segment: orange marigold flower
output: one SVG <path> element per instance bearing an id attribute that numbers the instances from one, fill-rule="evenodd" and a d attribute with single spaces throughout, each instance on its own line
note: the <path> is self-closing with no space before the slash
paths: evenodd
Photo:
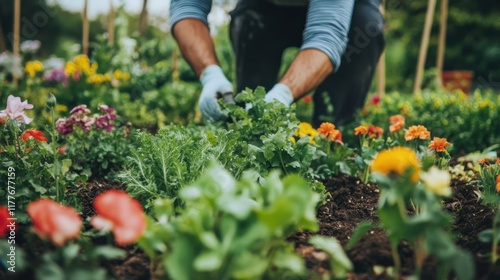
<path id="1" fill-rule="evenodd" d="M 354 134 L 357 135 L 366 135 L 368 132 L 368 127 L 360 125 L 361 126 L 356 127 L 354 130 Z"/>
<path id="2" fill-rule="evenodd" d="M 331 131 L 329 134 L 327 139 L 331 141 L 337 141 L 342 142 L 342 133 L 338 130 L 334 129 L 336 130 Z"/>
<path id="3" fill-rule="evenodd" d="M 327 122 L 323 122 L 317 130 L 317 132 L 326 137 L 333 131 L 335 130 L 335 125 L 331 123 Z"/>
<path id="4" fill-rule="evenodd" d="M 389 122 L 391 123 L 389 130 L 391 134 L 396 132 L 400 130 L 404 127 L 405 123 L 405 117 L 399 114 L 397 115 L 392 116 L 389 118 Z"/>
<path id="5" fill-rule="evenodd" d="M 418 139 L 425 140 L 430 138 L 430 133 L 425 126 L 419 125 L 415 126 L 411 126 L 406 132 L 405 135 L 405 139 L 406 141 L 410 141 L 414 139 Z"/>
<path id="6" fill-rule="evenodd" d="M 30 129 L 23 132 L 22 137 L 22 138 L 24 141 L 28 141 L 29 138 L 32 137 L 36 140 L 42 142 L 47 142 L 48 139 L 45 137 L 42 131 L 38 131 L 37 129 Z"/>
<path id="7" fill-rule="evenodd" d="M 368 127 L 368 131 L 367 135 L 370 137 L 376 137 L 381 138 L 383 134 L 384 131 L 383 128 L 376 126 L 372 124 Z"/>
<path id="8" fill-rule="evenodd" d="M 372 163 L 371 167 L 370 167 L 373 172 L 377 172 L 385 175 L 389 175 L 393 173 L 400 176 L 404 175 L 406 171 L 410 168 L 412 169 L 410 176 L 410 180 L 413 182 L 417 182 L 419 180 L 420 164 L 417 156 L 415 152 L 409 148 L 403 147 L 394 147 L 394 148 L 382 151 L 379 153 Z"/>
<path id="9" fill-rule="evenodd" d="M 317 130 L 318 133 L 322 135 L 330 141 L 338 141 L 342 142 L 342 135 L 340 131 L 335 129 L 335 125 L 331 123 L 327 122 L 323 122 Z"/>
<path id="10" fill-rule="evenodd" d="M 482 158 L 484 159 L 479 159 L 478 162 L 480 165 L 483 165 L 490 162 L 490 159 L 488 158 Z"/>
<path id="11" fill-rule="evenodd" d="M 437 152 L 446 152 L 446 148 L 444 148 L 451 145 L 450 141 L 449 143 L 446 138 L 442 138 L 434 137 L 432 141 L 430 143 L 428 147 L 429 150 L 434 150 Z"/>
<path id="12" fill-rule="evenodd" d="M 500 192 L 500 173 L 496 178 L 496 191 L 499 192 Z"/>

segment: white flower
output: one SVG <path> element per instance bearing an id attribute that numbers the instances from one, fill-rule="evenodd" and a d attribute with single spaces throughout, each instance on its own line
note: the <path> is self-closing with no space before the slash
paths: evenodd
<path id="1" fill-rule="evenodd" d="M 441 170 L 435 166 L 433 166 L 426 172 L 422 172 L 420 176 L 422 180 L 426 186 L 428 190 L 440 196 L 449 196 L 453 193 L 450 187 L 451 176 L 449 172 Z"/>

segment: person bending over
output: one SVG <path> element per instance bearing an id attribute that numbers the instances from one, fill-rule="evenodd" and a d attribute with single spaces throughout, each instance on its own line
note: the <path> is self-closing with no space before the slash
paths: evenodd
<path id="1" fill-rule="evenodd" d="M 313 123 L 316 126 L 325 120 L 335 121 L 338 126 L 354 120 L 356 111 L 362 106 L 367 95 L 376 66 L 384 47 L 383 29 L 384 21 L 379 9 L 380 0 L 239 0 L 235 8 L 231 13 L 230 36 L 236 60 L 236 93 L 248 88 L 255 88 L 262 85 L 268 91 L 265 98 L 266 102 L 278 101 L 288 106 L 315 89 Z M 217 98 L 222 98 L 227 102 L 233 102 L 233 87 L 220 68 L 208 27 L 207 16 L 211 9 L 212 0 L 171 0 L 170 12 L 172 33 L 178 44 L 183 55 L 200 79 L 203 87 L 198 105 L 203 117 L 211 121 L 224 120 Z M 278 79 L 282 55 L 285 49 L 294 46 L 301 49 L 283 76 Z M 323 93 L 329 94 L 327 99 L 333 106 L 333 116 L 328 114 Z"/>

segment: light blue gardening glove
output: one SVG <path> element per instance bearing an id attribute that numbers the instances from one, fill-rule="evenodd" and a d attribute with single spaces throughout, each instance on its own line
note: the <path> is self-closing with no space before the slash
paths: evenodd
<path id="1" fill-rule="evenodd" d="M 210 121 L 219 121 L 227 118 L 221 111 L 218 101 L 219 98 L 223 98 L 224 102 L 230 104 L 234 104 L 233 91 L 233 86 L 227 79 L 223 73 L 222 69 L 217 65 L 210 65 L 204 69 L 200 77 L 200 81 L 203 87 L 199 100 L 198 105 L 203 117 Z"/>
<path id="2" fill-rule="evenodd" d="M 266 103 L 270 103 L 276 100 L 281 103 L 288 107 L 292 104 L 294 99 L 291 91 L 287 85 L 281 83 L 277 83 L 266 95 L 264 99 Z"/>

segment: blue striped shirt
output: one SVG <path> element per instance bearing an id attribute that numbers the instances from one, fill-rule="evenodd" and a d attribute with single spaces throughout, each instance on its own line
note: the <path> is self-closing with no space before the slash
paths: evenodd
<path id="1" fill-rule="evenodd" d="M 339 68 L 342 55 L 345 51 L 348 39 L 347 35 L 349 30 L 354 3 L 354 0 L 310 0 L 309 3 L 306 26 L 303 35 L 303 41 L 301 49 L 316 49 L 322 51 L 329 57 L 336 70 Z M 199 19 L 208 25 L 207 17 L 211 9 L 212 4 L 212 0 L 171 0 L 170 11 L 170 18 L 172 27 L 179 21 L 183 19 L 190 18 Z M 287 0 L 293 3 L 297 3 L 298 1 Z M 285 0 L 281 0 L 280 2 L 288 2 Z"/>

